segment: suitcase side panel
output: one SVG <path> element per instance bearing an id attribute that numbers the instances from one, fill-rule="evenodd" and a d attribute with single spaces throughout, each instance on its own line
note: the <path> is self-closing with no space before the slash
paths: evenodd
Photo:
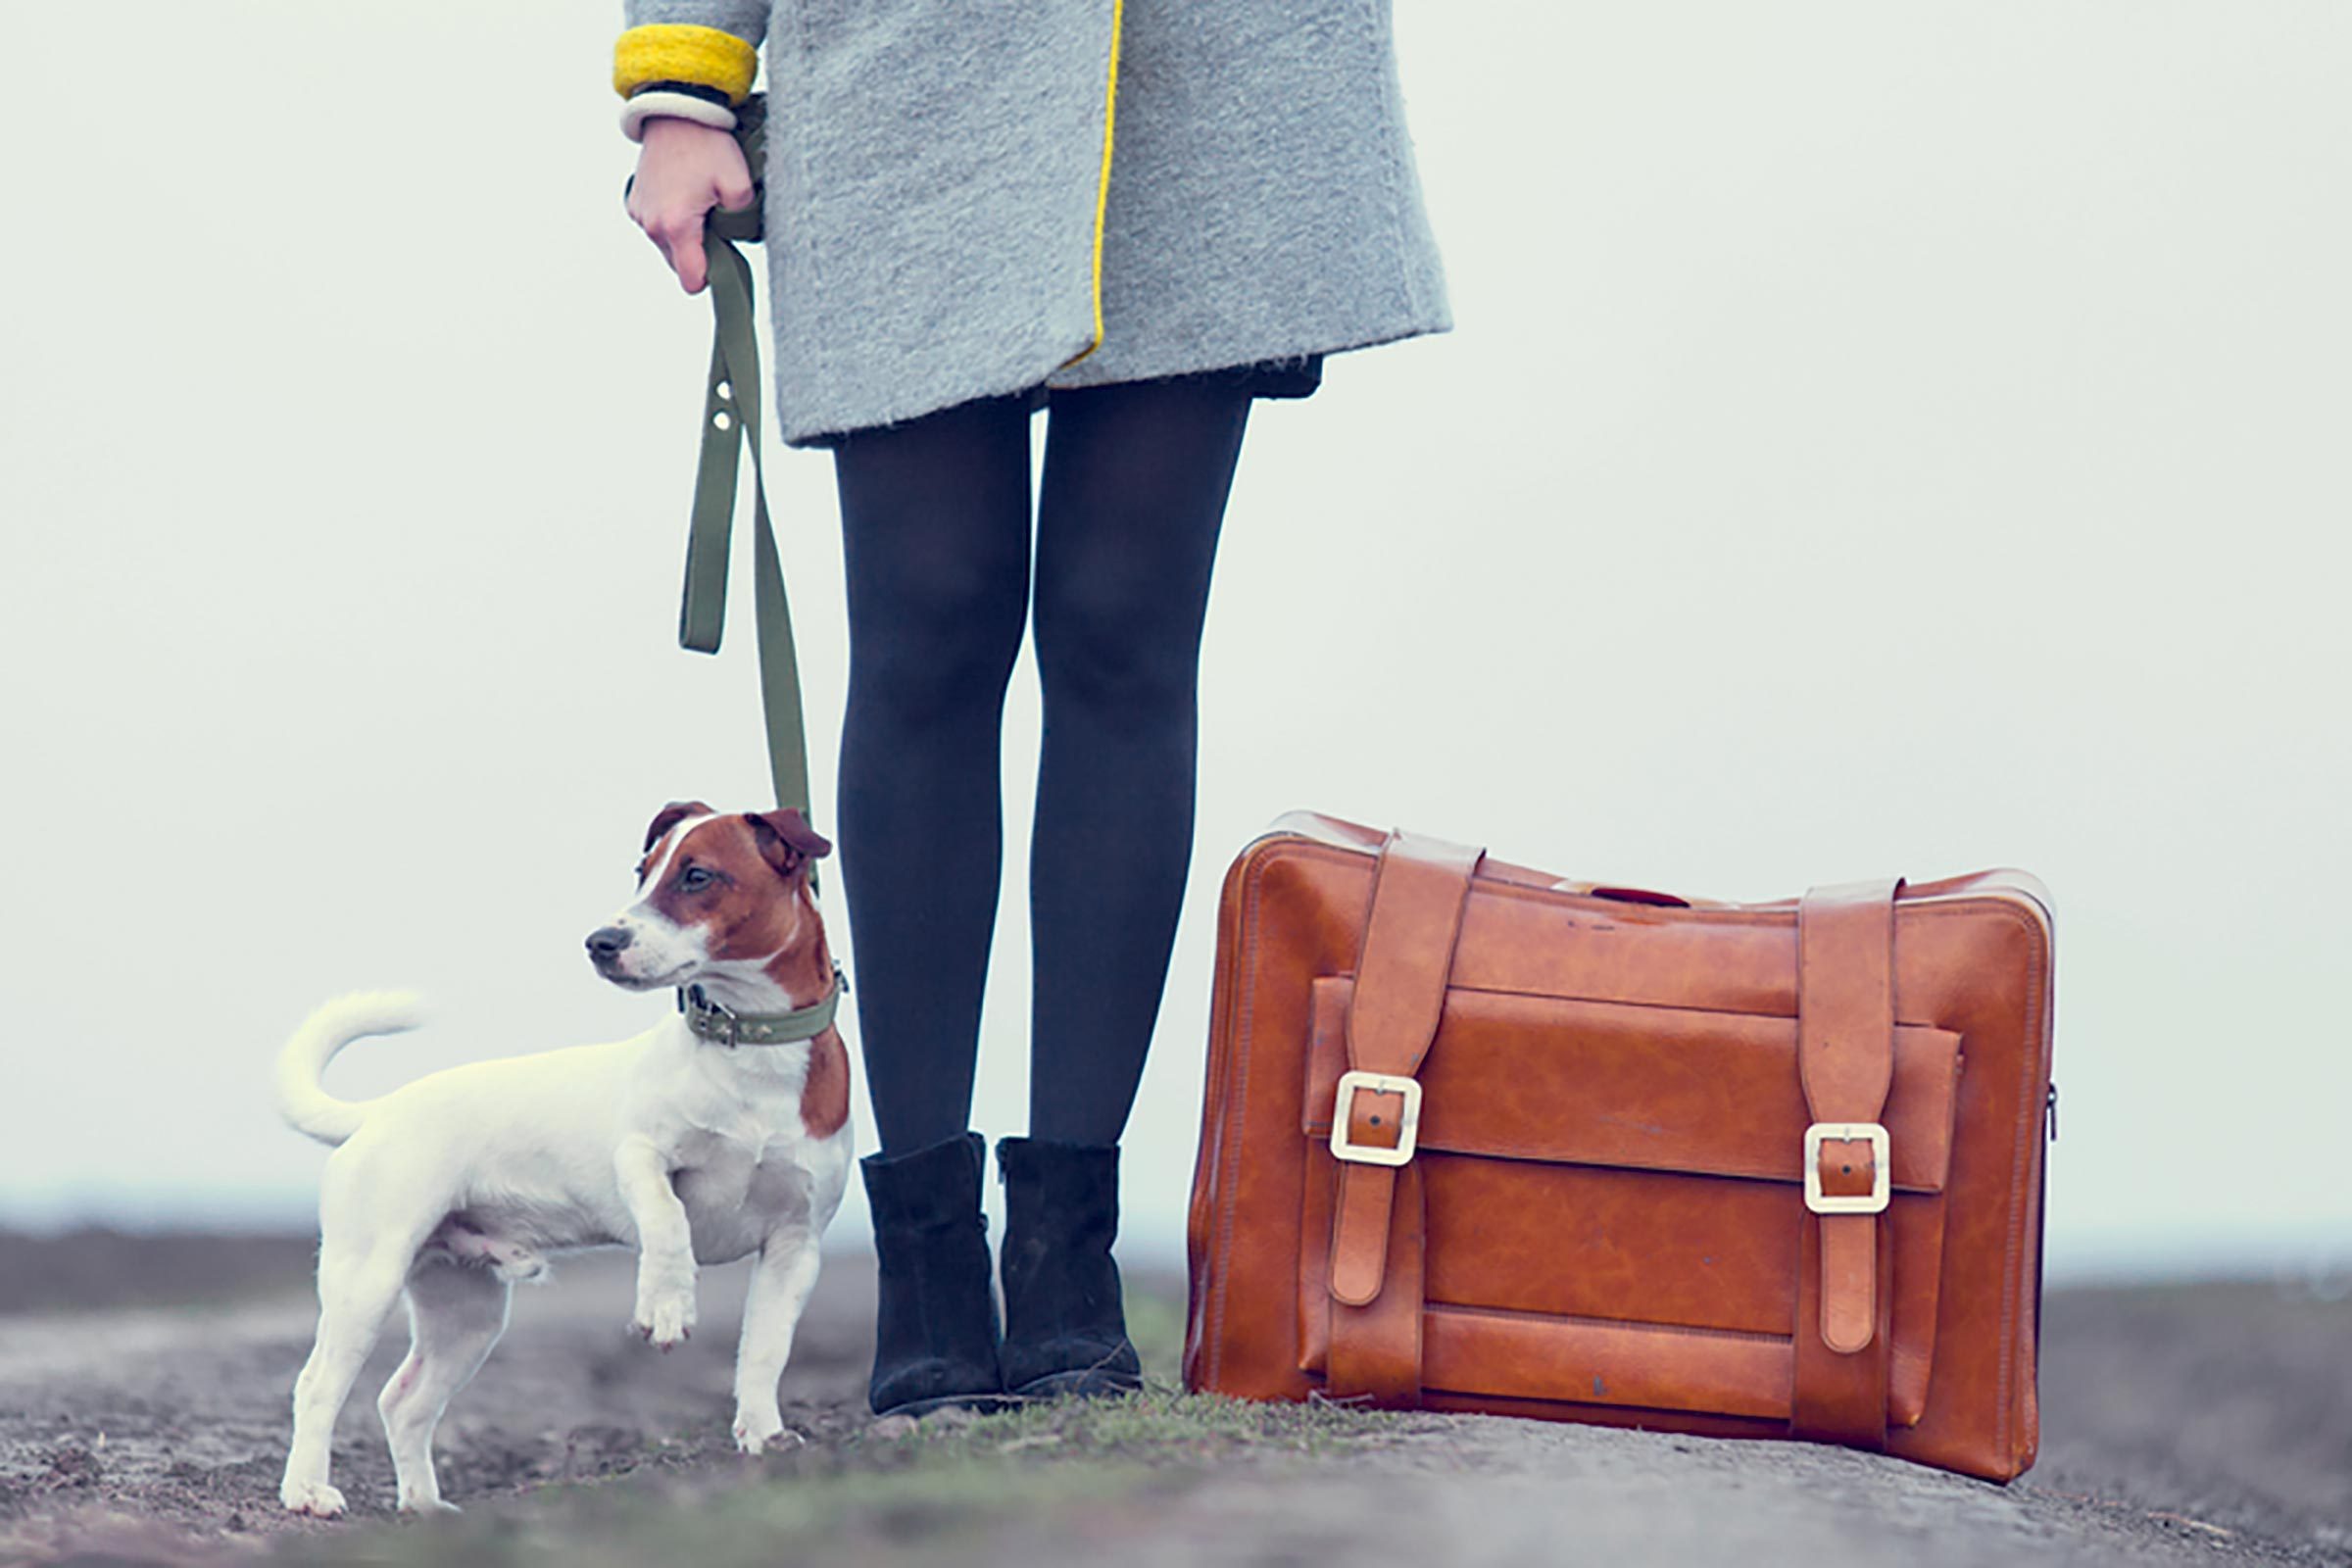
<path id="1" fill-rule="evenodd" d="M 1280 834 L 1256 841 L 1230 867 L 1221 901 L 1216 969 L 1227 993 L 1212 1008 L 1209 1071 L 1190 1239 L 1193 1263 L 1185 1375 L 1187 1387 L 1254 1398 L 1304 1399 L 1318 1384 L 1297 1369 L 1295 1292 L 1300 1250 L 1298 1225 L 1304 1159 L 1298 1128 L 1313 977 L 1352 970 L 1372 888 L 1373 858 Z"/>
<path id="2" fill-rule="evenodd" d="M 2014 897 L 1987 897 L 1898 909 L 1897 1013 L 1928 1016 L 1963 1034 L 1970 1064 L 1962 1080 L 1943 1267 L 1945 1282 L 1935 1353 L 1937 1390 L 1924 1420 L 1889 1447 L 1903 1456 L 2006 1481 L 2032 1464 L 2038 1443 L 2035 1377 L 2044 1111 L 2051 1069 L 2051 950 L 2048 917 L 2039 905 Z"/>

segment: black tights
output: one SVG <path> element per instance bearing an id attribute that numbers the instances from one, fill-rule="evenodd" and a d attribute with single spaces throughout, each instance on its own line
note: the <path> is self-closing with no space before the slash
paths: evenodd
<path id="1" fill-rule="evenodd" d="M 1131 1110 L 1160 1002 L 1194 838 L 1199 648 L 1217 538 L 1250 406 L 1247 392 L 1198 380 L 1128 383 L 1054 394 L 1036 519 L 1035 630 L 1044 724 L 1029 872 L 1033 945 L 1030 1136 L 1073 1143 L 1115 1144 Z M 969 402 L 902 425 L 854 433 L 835 447 L 852 648 L 840 760 L 838 848 L 858 964 L 854 992 L 868 1086 L 884 1153 L 900 1154 L 962 1133 L 969 1119 L 983 989 L 1002 871 L 1001 725 L 1004 694 L 1031 610 L 1030 415 L 1019 397 Z"/>

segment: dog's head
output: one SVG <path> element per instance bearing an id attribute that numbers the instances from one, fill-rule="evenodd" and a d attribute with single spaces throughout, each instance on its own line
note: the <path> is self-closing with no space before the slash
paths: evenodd
<path id="1" fill-rule="evenodd" d="M 656 815 L 647 831 L 634 903 L 586 940 L 591 961 L 604 978 L 631 990 L 666 988 L 713 978 L 749 978 L 822 937 L 808 883 L 808 866 L 832 849 L 797 809 L 721 814 L 700 802 L 672 803 Z"/>

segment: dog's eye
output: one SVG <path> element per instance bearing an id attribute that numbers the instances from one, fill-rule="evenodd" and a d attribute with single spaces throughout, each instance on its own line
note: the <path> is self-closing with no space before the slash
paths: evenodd
<path id="1" fill-rule="evenodd" d="M 711 885 L 716 879 L 713 873 L 702 866 L 688 866 L 679 877 L 679 885 L 682 891 L 692 893 L 701 891 Z"/>

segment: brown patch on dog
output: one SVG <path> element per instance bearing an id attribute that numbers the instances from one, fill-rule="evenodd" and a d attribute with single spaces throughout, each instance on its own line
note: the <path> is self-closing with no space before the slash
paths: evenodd
<path id="1" fill-rule="evenodd" d="M 657 859 L 656 851 L 661 843 L 681 821 L 712 814 L 712 808 L 704 803 L 696 802 L 673 802 L 664 806 L 649 824 L 636 872 L 640 884 Z"/>
<path id="2" fill-rule="evenodd" d="M 781 875 L 792 876 L 810 860 L 823 858 L 831 852 L 832 844 L 812 829 L 798 808 L 786 808 L 777 810 L 746 816 L 764 858 Z"/>
<path id="3" fill-rule="evenodd" d="M 810 1052 L 801 1107 L 805 1129 L 814 1138 L 826 1138 L 838 1131 L 848 1118 L 850 1070 L 846 1050 L 837 1029 L 828 1028 L 810 1040 Z"/>
<path id="4" fill-rule="evenodd" d="M 807 827 L 796 810 L 757 817 L 740 813 L 697 819 L 685 825 L 664 869 L 661 885 L 651 890 L 646 902 L 668 921 L 705 929 L 708 955 L 714 960 L 756 959 L 773 955 L 764 971 L 800 1006 L 816 1001 L 832 982 L 833 966 L 805 868 L 812 858 L 831 847 Z"/>
<path id="5" fill-rule="evenodd" d="M 713 814 L 711 808 L 701 801 L 688 802 L 673 802 L 665 805 L 651 822 L 644 840 L 643 849 L 648 852 L 679 822 L 689 817 Z"/>
<path id="6" fill-rule="evenodd" d="M 760 850 L 746 816 L 733 814 L 701 818 L 684 827 L 660 882 L 646 901 L 665 918 L 679 925 L 699 925 L 707 931 L 707 951 L 713 959 L 737 960 L 790 953 L 808 896 L 805 882 L 777 887 L 777 873 Z"/>

